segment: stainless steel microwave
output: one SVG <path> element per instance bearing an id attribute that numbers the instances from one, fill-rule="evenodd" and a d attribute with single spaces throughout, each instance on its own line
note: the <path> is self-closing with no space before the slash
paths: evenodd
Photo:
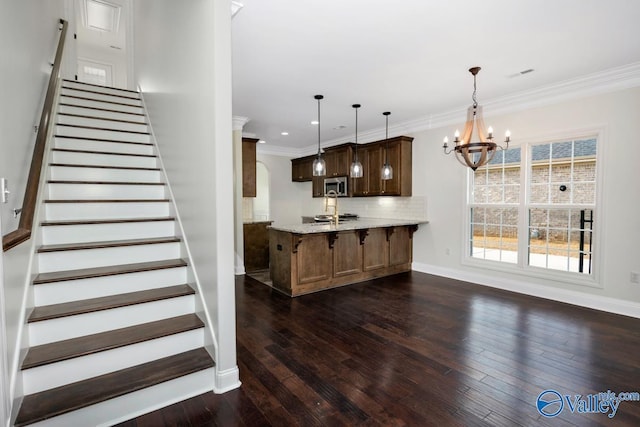
<path id="1" fill-rule="evenodd" d="M 330 191 L 334 191 L 338 197 L 344 197 L 348 196 L 348 177 L 335 177 L 331 178 L 324 178 L 324 195 L 326 196 Z"/>

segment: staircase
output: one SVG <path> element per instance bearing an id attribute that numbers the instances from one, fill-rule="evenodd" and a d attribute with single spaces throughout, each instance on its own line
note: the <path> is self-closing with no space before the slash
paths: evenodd
<path id="1" fill-rule="evenodd" d="M 176 232 L 176 219 L 171 216 L 172 208 L 157 160 L 138 93 L 63 80 L 58 103 L 55 134 L 46 170 L 41 222 L 35 234 L 41 243 L 37 250 L 32 292 L 35 307 L 27 317 L 29 346 L 22 363 L 23 399 L 14 425 L 78 426 L 109 425 L 213 389 L 214 362 L 205 348 L 205 324 L 196 314 L 196 295 L 188 280 L 188 267 L 182 243 Z"/>

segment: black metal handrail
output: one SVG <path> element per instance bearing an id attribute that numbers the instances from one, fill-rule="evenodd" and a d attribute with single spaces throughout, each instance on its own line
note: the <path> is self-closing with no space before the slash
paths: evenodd
<path id="1" fill-rule="evenodd" d="M 46 141 L 47 136 L 49 132 L 54 104 L 54 98 L 61 65 L 68 23 L 66 20 L 60 19 L 60 36 L 46 94 L 38 129 L 31 163 L 24 196 L 19 224 L 17 229 L 3 236 L 2 243 L 4 252 L 29 239 L 31 236 L 36 207 L 36 203 Z"/>

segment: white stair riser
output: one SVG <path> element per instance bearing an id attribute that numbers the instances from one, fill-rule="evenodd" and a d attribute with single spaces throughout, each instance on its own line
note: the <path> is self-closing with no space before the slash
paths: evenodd
<path id="1" fill-rule="evenodd" d="M 161 172 L 156 170 L 115 169 L 111 168 L 98 168 L 84 167 L 62 166 L 52 166 L 50 169 L 50 178 L 53 180 L 77 180 L 90 181 L 145 182 L 161 182 Z"/>
<path id="2" fill-rule="evenodd" d="M 136 132 L 148 132 L 148 128 L 146 124 L 126 122 L 94 118 L 71 116 L 63 114 L 59 114 L 57 117 L 57 123 L 103 128 L 114 129 Z"/>
<path id="3" fill-rule="evenodd" d="M 166 221 L 129 222 L 125 223 L 103 224 L 62 225 L 42 226 L 43 245 L 77 243 L 112 240 L 141 239 L 159 237 L 166 237 L 175 235 L 175 221 Z"/>
<path id="4" fill-rule="evenodd" d="M 68 81 L 64 81 L 61 85 L 65 88 L 76 89 L 89 90 L 106 94 L 127 96 L 128 97 L 139 98 L 139 94 L 137 92 L 133 92 L 126 90 L 115 88 L 100 86 L 90 85 Z"/>
<path id="5" fill-rule="evenodd" d="M 74 184 L 50 183 L 47 185 L 50 200 L 83 200 L 87 199 L 91 200 L 112 199 L 166 199 L 165 185 L 104 184 Z"/>
<path id="6" fill-rule="evenodd" d="M 70 105 L 66 104 L 60 104 L 57 112 L 64 113 L 82 115 L 87 115 L 96 117 L 107 118 L 144 123 L 146 122 L 146 118 L 144 115 L 119 112 L 109 108 L 101 109 Z"/>
<path id="7" fill-rule="evenodd" d="M 30 427 L 58 427 L 81 426 L 110 426 L 161 408 L 213 390 L 215 374 L 214 368 L 209 368 L 150 387 L 71 412 L 36 423 L 30 425 Z"/>
<path id="8" fill-rule="evenodd" d="M 89 335 L 140 324 L 193 313 L 194 309 L 194 295 L 173 298 L 141 304 L 61 318 L 29 323 L 29 345 L 34 346 Z"/>
<path id="9" fill-rule="evenodd" d="M 103 101 L 111 103 L 132 105 L 137 106 L 141 106 L 141 101 L 138 99 L 133 99 L 128 97 L 124 98 L 119 96 L 97 93 L 80 90 L 65 88 L 64 87 L 60 90 L 62 95 L 69 95 L 92 99 L 92 100 Z"/>
<path id="10" fill-rule="evenodd" d="M 141 272 L 85 279 L 73 280 L 35 285 L 33 289 L 35 306 L 41 306 L 101 297 L 178 285 L 187 283 L 187 274 L 186 267 L 175 268 Z"/>
<path id="11" fill-rule="evenodd" d="M 113 140 L 118 141 L 150 143 L 150 134 L 145 134 L 126 132 L 122 132 L 114 130 L 106 130 L 57 125 L 55 133 L 58 135 L 69 136 L 81 138 L 89 138 Z"/>
<path id="12" fill-rule="evenodd" d="M 23 385 L 25 394 L 34 393 L 116 371 L 165 357 L 172 356 L 179 353 L 203 347 L 203 329 L 199 329 L 122 347 L 85 356 L 29 369 L 23 371 Z"/>
<path id="13" fill-rule="evenodd" d="M 46 219 L 50 221 L 63 220 L 87 220 L 110 219 L 142 218 L 165 217 L 170 215 L 170 206 L 169 202 L 153 202 L 143 203 L 137 202 L 125 203 L 120 202 L 116 203 L 45 203 Z"/>
<path id="14" fill-rule="evenodd" d="M 40 273 L 98 267 L 113 265 L 158 261 L 169 259 L 176 259 L 181 257 L 180 242 L 173 242 L 171 243 L 160 243 L 143 245 L 93 249 L 60 251 L 38 253 L 38 268 Z"/>
<path id="15" fill-rule="evenodd" d="M 71 105 L 87 107 L 92 108 L 99 108 L 118 111 L 128 113 L 140 114 L 144 114 L 144 110 L 140 107 L 114 104 L 105 102 L 92 100 L 88 99 L 80 99 L 76 97 L 68 96 L 62 96 L 60 99 L 62 103 Z M 73 95 L 76 96 L 81 96 L 79 95 Z"/>
<path id="16" fill-rule="evenodd" d="M 104 141 L 97 141 L 85 139 L 59 138 L 55 138 L 54 143 L 55 148 L 78 150 L 82 150 L 108 152 L 113 152 L 135 154 L 140 154 L 153 155 L 154 153 L 153 145 L 146 145 L 135 143 L 116 143 Z"/>
<path id="17" fill-rule="evenodd" d="M 53 151 L 52 156 L 52 163 L 74 164 L 81 165 L 119 166 L 124 167 L 156 168 L 156 157 L 129 156 L 125 155 L 110 155 L 87 153 Z"/>

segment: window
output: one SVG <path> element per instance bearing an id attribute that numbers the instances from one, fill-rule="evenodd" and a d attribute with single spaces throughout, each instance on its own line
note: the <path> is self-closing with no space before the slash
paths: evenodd
<path id="1" fill-rule="evenodd" d="M 596 213 L 597 188 L 596 183 L 597 137 L 587 137 L 540 143 L 531 143 L 497 152 L 490 163 L 470 174 L 468 201 L 469 223 L 469 258 L 497 262 L 527 271 L 551 270 L 588 277 L 593 274 L 593 242 Z"/>

